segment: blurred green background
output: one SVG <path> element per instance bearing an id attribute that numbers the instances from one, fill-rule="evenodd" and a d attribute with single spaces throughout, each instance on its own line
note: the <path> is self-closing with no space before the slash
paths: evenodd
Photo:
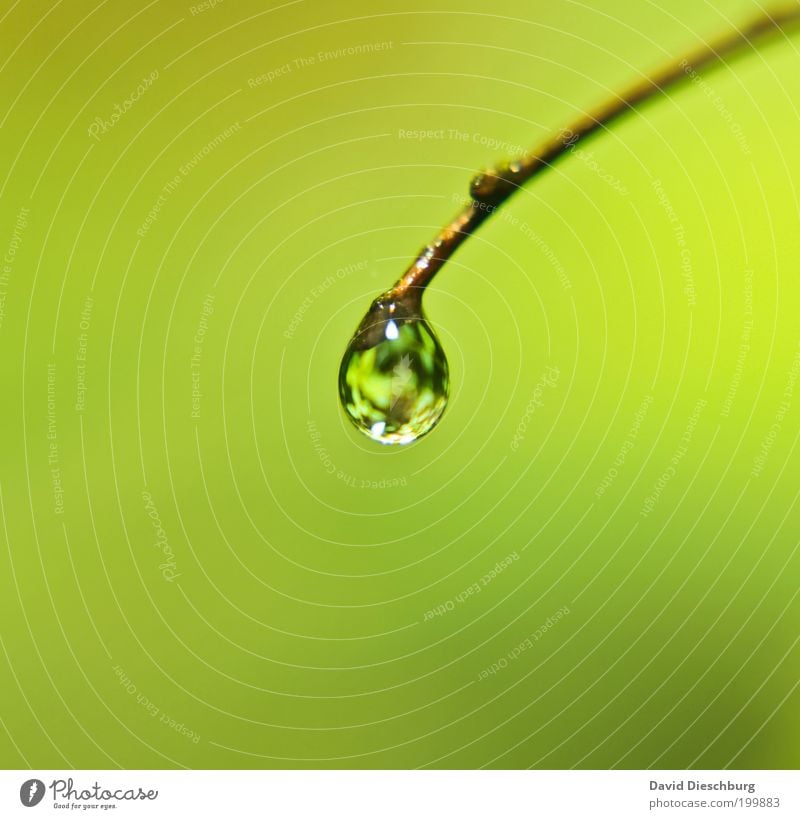
<path id="1" fill-rule="evenodd" d="M 8 768 L 523 767 L 793 768 L 799 765 L 798 436 L 800 429 L 798 37 L 779 35 L 677 87 L 586 143 L 518 195 L 457 254 L 426 295 L 426 309 L 451 359 L 453 393 L 440 427 L 414 446 L 383 449 L 354 432 L 339 408 L 335 380 L 342 350 L 369 302 L 459 208 L 471 173 L 543 138 L 647 70 L 753 15 L 756 2 L 553 2 L 422 0 L 186 3 L 4 1 L 1 7 L 0 329 L 4 442 L 0 480 L 0 761 Z"/>

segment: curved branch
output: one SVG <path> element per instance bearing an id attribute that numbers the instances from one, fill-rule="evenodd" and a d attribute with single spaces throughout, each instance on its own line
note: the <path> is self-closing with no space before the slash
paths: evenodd
<path id="1" fill-rule="evenodd" d="M 511 162 L 503 163 L 474 177 L 470 186 L 470 202 L 453 221 L 442 229 L 432 243 L 425 246 L 405 273 L 385 296 L 392 298 L 418 301 L 424 288 L 463 242 L 501 205 L 528 180 L 551 165 L 580 141 L 651 98 L 690 76 L 704 66 L 718 61 L 727 55 L 738 52 L 758 38 L 774 33 L 800 20 L 800 6 L 796 4 L 782 9 L 764 12 L 741 28 L 725 34 L 716 40 L 696 47 L 681 58 L 671 62 L 634 83 L 623 92 L 592 111 L 587 113 L 528 153 Z"/>

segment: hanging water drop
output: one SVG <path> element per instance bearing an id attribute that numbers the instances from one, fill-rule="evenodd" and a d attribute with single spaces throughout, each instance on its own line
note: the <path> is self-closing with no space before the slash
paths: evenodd
<path id="1" fill-rule="evenodd" d="M 439 420 L 447 404 L 449 384 L 449 372 L 446 356 L 434 332 L 422 313 L 420 297 L 414 292 L 400 296 L 390 291 L 374 301 L 347 347 L 340 367 L 339 380 L 340 399 L 347 415 L 357 429 L 374 440 L 386 444 L 405 444 L 416 440 L 431 430 Z"/>

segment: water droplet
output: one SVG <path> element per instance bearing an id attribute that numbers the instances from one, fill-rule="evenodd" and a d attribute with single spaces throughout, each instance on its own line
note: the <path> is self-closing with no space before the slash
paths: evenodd
<path id="1" fill-rule="evenodd" d="M 449 385 L 449 368 L 443 349 L 421 310 L 420 297 L 415 294 L 398 297 L 390 291 L 374 301 L 347 347 L 340 367 L 339 380 L 340 399 L 347 415 L 357 429 L 374 440 L 386 444 L 404 444 L 414 441 L 431 430 L 439 420 L 447 404 Z"/>

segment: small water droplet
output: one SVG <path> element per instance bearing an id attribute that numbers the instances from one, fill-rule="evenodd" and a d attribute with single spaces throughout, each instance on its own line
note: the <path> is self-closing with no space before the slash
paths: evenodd
<path id="1" fill-rule="evenodd" d="M 382 444 L 405 444 L 416 440 L 431 430 L 439 420 L 447 403 L 449 387 L 449 369 L 445 354 L 435 334 L 422 313 L 419 295 L 396 298 L 390 291 L 374 301 L 347 347 L 341 364 L 339 376 L 339 394 L 345 413 L 358 430 Z"/>

